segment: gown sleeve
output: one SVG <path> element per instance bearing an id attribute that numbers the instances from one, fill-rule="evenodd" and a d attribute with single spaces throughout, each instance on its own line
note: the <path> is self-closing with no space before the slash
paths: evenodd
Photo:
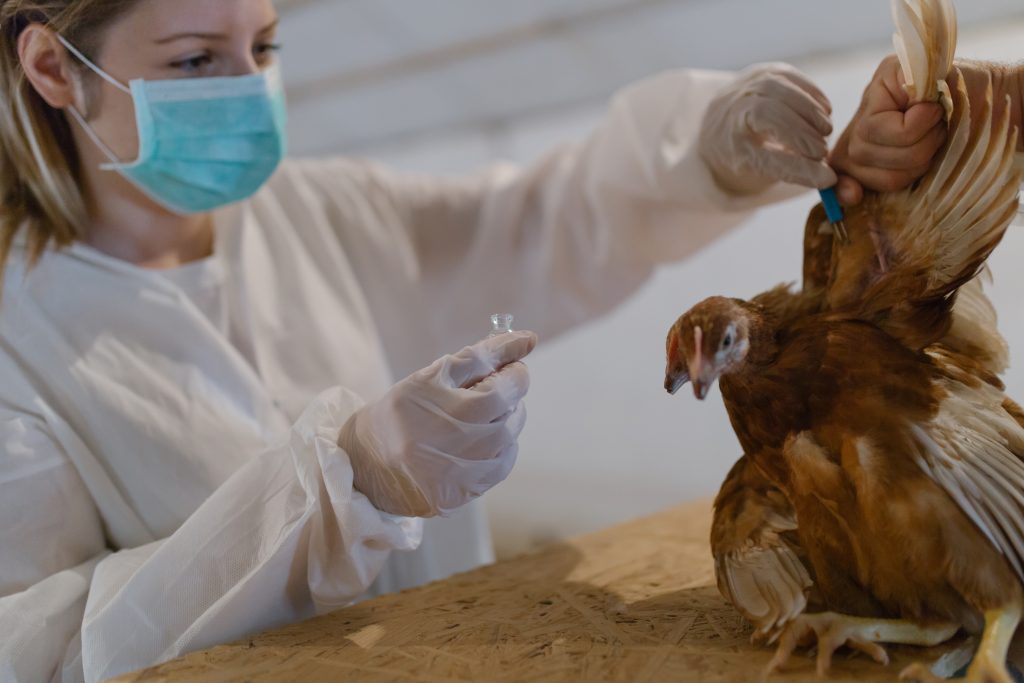
<path id="1" fill-rule="evenodd" d="M 140 547 L 107 551 L 100 515 L 76 467 L 68 459 L 45 423 L 28 415 L 8 414 L 0 417 L 0 647 L 0 679 L 16 681 L 76 680 L 97 681 L 348 604 L 364 593 L 393 549 L 415 549 L 422 531 L 422 521 L 383 514 L 353 487 L 351 462 L 335 441 L 342 425 L 361 404 L 355 394 L 337 388 L 316 398 L 283 441 L 255 456 L 222 485 L 172 536 Z"/>
<path id="2" fill-rule="evenodd" d="M 283 181 L 302 202 L 319 201 L 362 283 L 395 371 L 400 377 L 480 336 L 491 313 L 514 313 L 518 325 L 548 338 L 613 309 L 646 282 L 657 265 L 684 259 L 746 220 L 755 208 L 805 190 L 780 184 L 757 196 L 735 197 L 720 189 L 696 149 L 706 105 L 736 77 L 730 73 L 683 70 L 653 76 L 616 94 L 602 123 L 583 142 L 557 148 L 531 166 L 497 165 L 466 177 L 437 177 L 395 172 L 366 161 L 339 159 L 293 161 L 282 171 Z"/>

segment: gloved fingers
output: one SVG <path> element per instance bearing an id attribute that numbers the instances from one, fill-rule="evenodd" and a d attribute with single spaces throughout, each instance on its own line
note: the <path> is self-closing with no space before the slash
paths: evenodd
<path id="1" fill-rule="evenodd" d="M 376 498 L 384 501 L 388 510 L 400 514 L 409 514 L 410 509 L 417 516 L 430 516 L 449 512 L 471 501 L 505 479 L 514 467 L 518 452 L 518 438 L 525 425 L 526 415 L 525 404 L 521 402 L 501 418 L 488 425 L 462 425 L 464 431 L 455 430 L 415 445 L 415 456 L 402 467 L 400 477 L 379 477 L 378 486 L 384 492 Z"/>
<path id="2" fill-rule="evenodd" d="M 415 429 L 407 429 L 408 435 L 404 449 L 411 452 L 427 448 L 448 454 L 452 458 L 466 460 L 486 460 L 517 438 L 524 418 L 523 401 L 507 404 L 493 403 L 492 407 L 501 412 L 488 422 L 459 420 L 458 412 L 479 409 L 474 404 L 467 408 L 462 397 L 449 399 L 455 402 L 454 406 L 438 404 L 432 401 L 416 400 L 419 410 Z M 460 391 L 464 394 L 469 393 L 466 389 Z"/>
<path id="3" fill-rule="evenodd" d="M 784 74 L 780 74 L 763 82 L 760 93 L 774 103 L 782 103 L 798 116 L 814 128 L 821 137 L 827 137 L 832 133 L 833 127 L 830 115 L 830 109 L 824 106 L 813 95 L 802 88 Z"/>
<path id="4" fill-rule="evenodd" d="M 501 370 L 491 374 L 468 389 L 448 388 L 434 396 L 433 401 L 444 418 L 469 425 L 485 425 L 493 422 L 508 414 L 525 396 L 529 388 L 529 371 L 525 364 L 517 361 L 504 366 Z"/>
<path id="5" fill-rule="evenodd" d="M 911 146 L 933 135 L 938 131 L 946 132 L 945 112 L 940 105 L 933 103 L 920 103 L 911 107 L 905 112 L 898 110 L 883 110 L 872 113 L 865 117 L 858 128 L 859 137 L 870 143 L 888 146 L 901 147 Z"/>
<path id="6" fill-rule="evenodd" d="M 526 416 L 525 404 L 521 403 L 508 419 L 505 426 L 505 438 L 500 445 L 485 462 L 489 466 L 480 470 L 479 483 L 473 490 L 479 495 L 507 478 L 513 468 L 517 458 L 518 450 L 518 436 L 521 432 L 525 424 Z"/>
<path id="7" fill-rule="evenodd" d="M 503 366 L 496 372 L 490 375 L 471 387 L 468 391 L 484 394 L 497 394 L 503 398 L 507 406 L 513 406 L 524 398 L 530 387 L 530 379 L 528 367 L 522 361 L 514 361 Z M 491 417 L 490 421 L 499 416 L 500 413 Z"/>
<path id="8" fill-rule="evenodd" d="M 519 437 L 525 426 L 527 416 L 525 402 L 521 401 L 509 408 L 504 415 L 500 416 L 487 425 L 466 426 L 467 430 L 464 439 L 465 448 L 457 453 L 454 448 L 449 450 L 456 456 L 468 460 L 486 460 L 494 458 L 499 453 L 517 442 Z"/>
<path id="9" fill-rule="evenodd" d="M 827 143 L 822 135 L 808 123 L 788 110 L 781 110 L 777 107 L 765 107 L 758 113 L 751 113 L 748 117 L 748 126 L 755 135 L 774 140 L 810 159 L 819 160 L 824 158 L 828 151 Z"/>
<path id="10" fill-rule="evenodd" d="M 822 189 L 834 186 L 838 179 L 836 173 L 824 160 L 816 161 L 798 155 L 775 149 L 765 148 L 761 153 L 759 168 L 760 172 L 765 176 L 789 183 L 818 189 Z"/>
<path id="11" fill-rule="evenodd" d="M 493 466 L 489 472 L 487 477 L 480 482 L 486 487 L 481 494 L 505 480 L 509 475 L 514 467 L 517 460 L 518 450 L 518 442 L 511 444 L 498 453 L 493 460 Z"/>
<path id="12" fill-rule="evenodd" d="M 440 452 L 431 455 L 444 463 L 443 469 L 444 474 L 442 479 L 438 480 L 434 497 L 439 514 L 447 514 L 481 496 L 508 477 L 515 465 L 518 453 L 518 444 L 512 443 L 499 451 L 493 457 L 486 460 L 462 461 L 452 461 L 450 457 Z"/>
<path id="13" fill-rule="evenodd" d="M 515 408 L 529 391 L 530 381 L 528 367 L 523 363 L 517 361 L 506 365 L 468 389 L 457 389 L 453 390 L 446 407 L 454 419 L 473 424 L 487 424 L 502 418 Z"/>
<path id="14" fill-rule="evenodd" d="M 519 437 L 525 426 L 527 413 L 524 401 L 519 401 L 504 414 L 491 423 L 486 445 L 482 444 L 481 452 L 478 453 L 478 457 L 487 458 L 495 458 L 518 442 Z"/>
<path id="15" fill-rule="evenodd" d="M 463 349 L 449 358 L 447 373 L 451 387 L 469 388 L 508 364 L 525 358 L 536 346 L 538 336 L 528 331 L 516 331 L 488 338 Z"/>
<path id="16" fill-rule="evenodd" d="M 523 330 L 495 336 L 481 341 L 478 345 L 489 354 L 491 364 L 494 370 L 498 370 L 510 363 L 520 361 L 530 354 L 536 346 L 538 339 L 535 333 Z"/>
<path id="17" fill-rule="evenodd" d="M 761 65 L 763 71 L 786 79 L 812 98 L 830 115 L 832 111 L 832 106 L 830 100 L 810 78 L 791 65 L 783 62 L 777 62 Z"/>
<path id="18" fill-rule="evenodd" d="M 506 431 L 512 442 L 517 443 L 518 439 L 526 425 L 527 415 L 527 411 L 525 402 L 519 402 L 511 413 L 504 422 Z"/>

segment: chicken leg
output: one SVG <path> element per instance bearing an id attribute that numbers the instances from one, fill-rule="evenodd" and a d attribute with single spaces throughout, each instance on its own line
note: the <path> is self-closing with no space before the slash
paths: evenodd
<path id="1" fill-rule="evenodd" d="M 1006 665 L 1009 648 L 1022 615 L 1022 605 L 1019 599 L 1002 608 L 988 611 L 985 615 L 985 627 L 981 642 L 965 678 L 948 680 L 963 681 L 967 683 L 1015 683 Z M 901 673 L 900 680 L 905 682 L 924 683 L 947 683 L 947 679 L 938 678 L 924 664 L 918 663 L 910 666 Z"/>
<path id="2" fill-rule="evenodd" d="M 958 626 L 952 624 L 924 626 L 905 620 L 875 619 L 849 616 L 830 612 L 800 615 L 782 631 L 777 651 L 766 672 L 766 676 L 781 669 L 788 661 L 797 647 L 811 645 L 816 639 L 818 644 L 817 669 L 819 676 L 825 676 L 829 671 L 833 653 L 845 645 L 866 654 L 882 665 L 887 665 L 889 660 L 886 651 L 879 643 L 886 643 L 934 646 L 951 638 L 958 630 Z"/>

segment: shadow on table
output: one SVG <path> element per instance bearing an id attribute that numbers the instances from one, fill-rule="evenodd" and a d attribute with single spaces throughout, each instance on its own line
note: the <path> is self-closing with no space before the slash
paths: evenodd
<path id="1" fill-rule="evenodd" d="M 669 566 L 682 555 L 671 553 L 640 563 L 621 552 L 625 546 L 613 543 L 588 549 L 586 558 L 572 543 L 553 545 L 527 556 L 463 574 L 441 582 L 364 602 L 331 614 L 162 665 L 129 680 L 250 681 L 300 680 L 309 682 L 347 680 L 372 681 L 698 681 L 706 683 L 759 681 L 773 652 L 749 643 L 751 629 L 710 583 L 706 568 Z M 901 667 L 917 657 L 932 662 L 940 651 L 892 650 L 894 662 L 887 670 L 862 657 L 853 659 L 837 657 L 831 681 L 893 681 Z M 773 681 L 816 681 L 813 662 L 798 656 L 784 676 L 772 677 Z"/>
<path id="2" fill-rule="evenodd" d="M 340 670 L 364 680 L 582 680 L 758 681 L 773 652 L 749 643 L 751 630 L 734 609 L 725 603 L 713 585 L 680 585 L 671 567 L 638 567 L 626 559 L 595 568 L 594 557 L 587 558 L 587 581 L 574 580 L 583 555 L 572 544 L 553 545 L 529 556 L 470 572 L 438 583 L 368 601 L 305 623 L 212 651 L 222 657 L 250 662 L 249 672 L 270 671 L 265 679 L 301 677 L 304 681 L 335 680 Z M 893 665 L 887 670 L 862 657 L 853 659 L 837 657 L 831 681 L 895 680 L 895 673 L 917 655 L 932 661 L 937 652 L 898 650 Z M 797 656 L 787 674 L 771 680 L 817 681 L 811 660 Z M 651 597 L 632 599 L 600 584 L 622 585 Z"/>

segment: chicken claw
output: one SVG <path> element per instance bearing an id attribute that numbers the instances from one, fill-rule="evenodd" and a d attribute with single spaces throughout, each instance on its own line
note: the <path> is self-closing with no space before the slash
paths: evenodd
<path id="1" fill-rule="evenodd" d="M 856 617 L 829 612 L 800 615 L 781 632 L 778 648 L 766 672 L 766 676 L 780 669 L 787 663 L 796 647 L 812 645 L 816 639 L 818 644 L 817 670 L 820 677 L 828 673 L 834 652 L 844 645 L 868 655 L 883 666 L 888 664 L 889 660 L 885 649 L 879 643 L 894 643 L 927 646 L 933 646 L 949 640 L 958 630 L 958 626 L 950 624 L 924 626 L 905 620 L 879 619 Z"/>
<path id="2" fill-rule="evenodd" d="M 819 676 L 825 676 L 830 669 L 833 653 L 844 645 L 864 653 L 883 666 L 890 662 L 886 650 L 877 642 L 880 638 L 879 628 L 880 620 L 859 618 L 830 612 L 800 615 L 781 632 L 778 648 L 767 670 L 768 675 L 782 669 L 797 647 L 812 645 L 816 639 L 818 645 L 817 670 Z"/>

